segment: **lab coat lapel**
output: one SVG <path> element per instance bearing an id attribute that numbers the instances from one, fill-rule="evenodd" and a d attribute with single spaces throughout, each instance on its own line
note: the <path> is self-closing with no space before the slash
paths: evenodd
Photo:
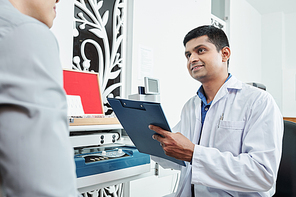
<path id="1" fill-rule="evenodd" d="M 228 81 L 224 83 L 217 93 L 212 103 L 212 107 L 216 103 L 226 95 L 229 94 L 229 90 L 232 89 L 241 89 L 242 87 L 242 83 L 233 76 L 231 76 L 231 77 Z"/>
<path id="2" fill-rule="evenodd" d="M 200 137 L 201 127 L 202 124 L 201 123 L 201 103 L 200 99 L 197 97 L 195 97 L 199 99 L 195 99 L 194 103 L 195 103 L 196 108 L 195 109 L 195 117 L 196 117 L 195 121 L 196 121 L 194 129 L 194 133 L 191 139 L 193 139 L 192 141 L 193 143 L 198 144 L 198 143 Z"/>

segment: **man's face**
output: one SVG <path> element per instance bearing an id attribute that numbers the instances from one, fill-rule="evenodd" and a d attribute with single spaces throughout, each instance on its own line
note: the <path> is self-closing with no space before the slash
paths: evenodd
<path id="1" fill-rule="evenodd" d="M 60 1 L 58 0 L 25 0 L 26 2 L 24 13 L 42 22 L 48 26 L 50 28 L 52 27 L 54 18 L 56 17 L 56 8 L 55 4 Z"/>
<path id="2" fill-rule="evenodd" d="M 187 59 L 187 68 L 191 76 L 202 83 L 208 82 L 210 80 L 214 80 L 221 77 L 225 77 L 225 71 L 227 74 L 227 64 L 223 56 L 223 49 L 218 52 L 215 45 L 208 41 L 208 37 L 205 35 L 200 37 L 192 39 L 186 43 L 185 50 L 185 55 Z"/>

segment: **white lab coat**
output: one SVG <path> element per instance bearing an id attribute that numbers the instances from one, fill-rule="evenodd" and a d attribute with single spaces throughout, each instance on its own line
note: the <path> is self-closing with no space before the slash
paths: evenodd
<path id="1" fill-rule="evenodd" d="M 196 144 L 193 155 L 192 164 L 187 163 L 187 167 L 176 166 L 175 164 L 153 157 L 159 164 L 166 168 L 181 169 L 181 176 L 179 186 L 175 196 L 187 197 L 191 197 L 191 184 L 195 184 L 195 197 L 220 196 L 270 196 L 274 193 L 277 174 L 281 156 L 282 139 L 283 131 L 283 121 L 282 116 L 274 100 L 270 94 L 262 90 L 243 83 L 232 76 L 220 89 L 216 95 L 206 116 L 201 136 L 201 100 L 197 95 L 191 98 L 185 105 L 182 111 L 181 119 L 177 126 L 173 129 L 176 132 L 180 132 Z M 200 137 L 200 145 L 197 144 Z"/>

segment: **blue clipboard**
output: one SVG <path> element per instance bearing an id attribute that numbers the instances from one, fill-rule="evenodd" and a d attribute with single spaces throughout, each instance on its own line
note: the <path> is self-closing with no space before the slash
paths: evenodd
<path id="1" fill-rule="evenodd" d="M 185 162 L 166 155 L 163 150 L 158 141 L 153 139 L 152 136 L 156 133 L 148 128 L 149 125 L 153 125 L 158 126 L 167 131 L 171 131 L 161 106 L 160 103 L 149 102 L 145 101 L 137 101 L 133 100 L 121 99 L 108 98 L 108 101 L 116 115 L 119 121 L 125 130 L 136 147 L 140 152 L 159 157 L 169 160 L 185 167 Z"/>

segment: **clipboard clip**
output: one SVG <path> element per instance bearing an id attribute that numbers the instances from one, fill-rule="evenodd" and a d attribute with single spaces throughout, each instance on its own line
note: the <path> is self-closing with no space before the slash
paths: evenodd
<path id="1" fill-rule="evenodd" d="M 144 106 L 143 103 L 133 102 L 131 102 L 127 100 L 120 100 L 122 106 L 126 108 L 130 108 L 135 109 L 147 111 L 146 110 Z"/>

